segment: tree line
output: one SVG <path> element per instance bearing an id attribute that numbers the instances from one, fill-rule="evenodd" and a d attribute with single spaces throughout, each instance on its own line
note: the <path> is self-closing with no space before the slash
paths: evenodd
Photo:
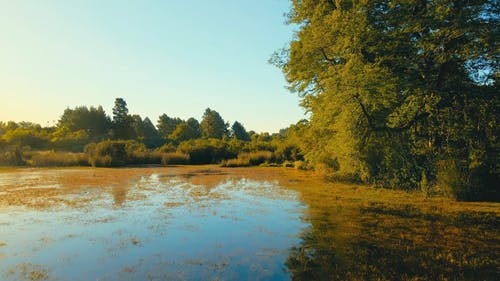
<path id="1" fill-rule="evenodd" d="M 184 120 L 164 114 L 160 115 L 156 125 L 147 117 L 143 118 L 139 115 L 129 113 L 126 101 L 122 98 L 116 98 L 111 116 L 107 115 L 102 106 L 94 107 L 81 106 L 65 109 L 55 126 L 45 127 L 29 122 L 0 122 L 0 165 L 64 166 L 68 165 L 121 166 L 135 164 L 203 164 L 220 163 L 227 166 L 272 165 L 295 166 L 295 162 L 300 162 L 303 158 L 297 146 L 286 140 L 286 128 L 278 134 L 248 132 L 240 122 L 236 121 L 231 125 L 223 119 L 217 111 L 207 108 L 204 113 L 201 122 L 194 118 Z"/>

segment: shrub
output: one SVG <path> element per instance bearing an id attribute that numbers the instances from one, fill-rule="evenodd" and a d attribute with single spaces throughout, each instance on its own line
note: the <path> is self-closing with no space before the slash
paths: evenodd
<path id="1" fill-rule="evenodd" d="M 460 201 L 491 201 L 496 202 L 500 201 L 499 195 L 495 187 L 498 183 L 498 176 L 488 172 L 488 168 L 484 166 L 471 166 L 469 162 L 464 160 L 461 161 L 456 159 L 439 160 L 437 167 L 437 186 L 450 198 Z"/>
<path id="2" fill-rule="evenodd" d="M 309 168 L 306 162 L 302 161 L 298 160 L 300 161 L 295 161 L 294 164 L 295 169 L 302 170 L 308 170 Z"/>
<path id="3" fill-rule="evenodd" d="M 230 152 L 226 144 L 223 140 L 215 139 L 197 139 L 180 143 L 178 147 L 178 151 L 189 155 L 190 161 L 193 164 L 203 164 L 218 163 L 223 160 L 237 156 Z"/>
<path id="4" fill-rule="evenodd" d="M 268 163 L 273 161 L 274 159 L 273 153 L 269 151 L 256 151 L 258 152 L 240 153 L 236 159 L 231 159 L 223 162 L 221 166 L 229 167 L 252 166 L 256 166 L 264 163 Z"/>
<path id="5" fill-rule="evenodd" d="M 11 147 L 1 150 L 0 151 L 0 166 L 18 166 L 26 164 L 23 158 L 23 154 L 22 150 L 18 147 Z"/>
<path id="6" fill-rule="evenodd" d="M 168 153 L 164 153 L 162 156 L 161 160 L 161 164 L 166 165 L 176 165 L 174 164 L 182 165 L 189 164 L 190 159 L 189 155 L 184 153 L 178 152 L 172 152 Z"/>
<path id="7" fill-rule="evenodd" d="M 290 144 L 279 144 L 276 149 L 275 154 L 276 160 L 281 163 L 281 162 L 290 161 L 296 161 L 303 160 L 303 156 L 298 146 Z"/>
<path id="8" fill-rule="evenodd" d="M 134 141 L 126 141 L 125 144 L 126 159 L 125 160 L 126 164 L 144 164 L 148 163 L 149 153 L 144 144 Z"/>
<path id="9" fill-rule="evenodd" d="M 456 160 L 450 160 L 442 160 L 438 162 L 437 185 L 442 189 L 446 196 L 456 200 L 466 200 L 470 195 L 470 188 L 468 176 L 463 164 L 460 163 Z"/>
<path id="10" fill-rule="evenodd" d="M 99 167 L 122 166 L 126 164 L 126 157 L 125 142 L 121 141 L 104 141 L 91 146 L 92 145 L 87 146 L 86 151 L 89 157 L 89 162 L 93 167 Z"/>

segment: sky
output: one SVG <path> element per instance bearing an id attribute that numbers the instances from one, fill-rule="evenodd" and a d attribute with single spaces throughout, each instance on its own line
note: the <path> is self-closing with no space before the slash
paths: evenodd
<path id="1" fill-rule="evenodd" d="M 272 53 L 286 46 L 293 36 L 293 27 L 284 24 L 290 4 L 288 0 L 166 0 L 162 1 L 64 0 L 0 0 L 0 121 L 32 121 L 44 126 L 55 124 L 66 107 L 102 105 L 110 116 L 115 98 L 120 97 L 126 100 L 130 113 L 149 117 L 155 124 L 162 113 L 184 119 L 194 117 L 200 120 L 207 107 L 217 111 L 228 122 L 240 121 L 248 130 L 274 132 L 306 117 L 299 106 L 299 97 L 286 89 L 286 82 L 280 70 L 267 62 Z"/>

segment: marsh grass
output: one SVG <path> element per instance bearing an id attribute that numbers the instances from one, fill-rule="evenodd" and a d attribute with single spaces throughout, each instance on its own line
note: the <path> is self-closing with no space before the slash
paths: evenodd
<path id="1" fill-rule="evenodd" d="M 237 167 L 256 166 L 274 161 L 274 156 L 272 152 L 268 151 L 257 151 L 255 152 L 241 153 L 234 159 L 230 159 L 222 162 L 221 165 L 224 167 Z"/>
<path id="2" fill-rule="evenodd" d="M 163 153 L 162 156 L 161 160 L 161 164 L 166 165 L 185 165 L 189 164 L 190 160 L 190 158 L 189 154 L 184 153 L 180 152 L 169 152 L 167 153 Z"/>

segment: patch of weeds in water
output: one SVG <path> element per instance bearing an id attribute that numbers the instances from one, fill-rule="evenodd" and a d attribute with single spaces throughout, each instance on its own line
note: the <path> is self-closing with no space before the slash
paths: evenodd
<path id="1" fill-rule="evenodd" d="M 11 278 L 23 280 L 36 281 L 49 280 L 49 271 L 41 266 L 43 265 L 28 263 L 21 263 L 7 270 L 4 275 L 5 278 Z"/>
<path id="2" fill-rule="evenodd" d="M 4 247 L 8 245 L 7 244 L 6 242 L 1 242 L 0 240 L 0 247 Z"/>

